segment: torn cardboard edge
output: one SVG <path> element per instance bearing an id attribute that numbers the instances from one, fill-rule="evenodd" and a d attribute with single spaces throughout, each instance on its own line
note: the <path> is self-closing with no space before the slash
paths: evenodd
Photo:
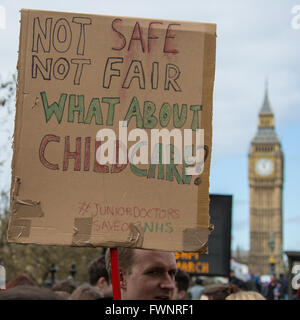
<path id="1" fill-rule="evenodd" d="M 61 11 L 45 10 L 35 9 L 21 8 L 20 12 L 25 14 L 46 13 L 51 14 L 54 16 L 65 15 L 69 15 L 73 16 L 75 15 L 79 17 L 101 17 L 113 19 L 117 17 L 124 20 L 126 19 L 130 19 L 133 21 L 144 19 L 147 22 L 154 20 L 152 18 L 146 17 L 129 16 L 117 15 L 106 14 L 88 13 L 82 13 L 67 11 Z M 200 23 L 202 28 L 200 32 L 216 35 L 216 23 L 208 22 L 190 21 L 177 19 L 175 20 L 160 18 L 162 19 L 155 19 L 167 23 L 182 23 L 187 24 L 186 31 L 193 32 L 196 30 L 198 33 L 199 29 L 199 25 Z M 159 30 L 163 28 L 159 26 L 159 25 L 155 27 Z"/>
<path id="2" fill-rule="evenodd" d="M 20 27 L 18 55 L 17 68 L 18 74 L 16 88 L 16 105 L 15 122 L 13 138 L 13 154 L 11 164 L 11 173 L 13 184 L 10 195 L 10 208 L 11 216 L 9 222 L 7 236 L 7 240 L 10 242 L 17 241 L 21 236 L 26 238 L 30 236 L 31 222 L 30 220 L 18 219 L 18 208 L 15 207 L 17 197 L 18 197 L 21 181 L 21 179 L 15 175 L 15 168 L 17 164 L 17 160 L 19 159 L 19 143 L 22 130 L 22 122 L 24 98 L 25 75 L 26 61 L 26 55 L 19 54 L 24 51 L 27 51 L 28 41 L 28 37 L 25 36 L 27 31 L 29 22 L 28 13 L 23 10 L 20 10 L 21 15 L 20 26 L 22 21 L 24 27 Z M 28 217 L 28 212 L 24 215 Z"/>
<path id="3" fill-rule="evenodd" d="M 31 200 L 27 199 L 23 200 L 18 198 L 21 183 L 21 179 L 17 176 L 14 180 L 11 203 L 11 209 L 14 218 L 30 218 L 43 217 L 44 213 L 41 207 L 41 205 L 40 201 Z"/>
<path id="4" fill-rule="evenodd" d="M 25 218 L 36 218 L 43 217 L 44 213 L 42 209 L 40 201 L 24 200 L 18 199 L 19 192 L 21 183 L 21 179 L 15 176 L 14 183 L 12 190 L 11 207 L 12 216 L 11 214 L 11 220 L 9 225 L 7 237 L 9 241 L 16 241 L 20 238 L 26 238 L 30 237 L 31 225 L 31 220 Z"/>
<path id="5" fill-rule="evenodd" d="M 183 251 L 191 252 L 192 251 L 196 251 L 200 253 L 201 254 L 207 254 L 208 252 L 208 239 L 210 234 L 213 230 L 214 229 L 213 225 L 209 224 L 208 228 L 202 227 L 194 229 L 195 228 L 188 228 L 183 231 Z"/>
<path id="6" fill-rule="evenodd" d="M 13 202 L 18 196 L 21 182 L 21 180 L 19 177 L 15 177 L 14 180 L 12 191 L 11 198 Z"/>
<path id="7" fill-rule="evenodd" d="M 22 121 L 24 98 L 25 75 L 24 71 L 26 67 L 26 56 L 19 53 L 27 49 L 28 43 L 28 37 L 24 35 L 27 31 L 29 23 L 28 14 L 29 13 L 23 10 L 20 10 L 21 16 L 21 20 L 25 27 L 21 28 L 20 26 L 19 41 L 19 45 L 17 66 L 18 74 L 16 88 L 16 106 L 15 121 L 13 147 L 13 155 L 11 164 L 12 172 L 12 181 L 19 178 L 17 176 L 15 179 L 15 168 L 16 162 L 18 158 L 18 149 L 17 142 L 21 140 L 19 139 L 22 129 L 18 130 L 18 127 L 23 127 L 19 125 Z M 13 194 L 11 192 L 11 199 L 13 198 Z"/>
<path id="8" fill-rule="evenodd" d="M 30 236 L 31 224 L 31 220 L 27 219 L 14 219 L 13 224 L 11 224 L 9 229 L 8 230 L 8 238 L 14 240 L 18 240 L 20 237 L 27 238 Z"/>
<path id="9" fill-rule="evenodd" d="M 207 80 L 202 82 L 202 100 L 203 98 L 202 104 L 210 107 L 211 111 L 211 119 L 213 115 L 213 97 L 215 74 L 216 46 L 216 24 L 215 27 L 215 34 L 205 33 L 204 38 L 204 48 L 203 67 L 203 71 L 202 78 Z M 208 238 L 209 234 L 213 231 L 214 226 L 210 222 L 210 216 L 209 211 L 210 203 L 209 192 L 208 190 L 207 198 L 208 197 L 207 214 L 209 218 L 209 224 L 208 229 L 201 227 L 198 229 L 185 229 L 183 237 L 183 245 L 184 251 L 199 251 L 202 253 L 208 254 Z M 207 147 L 206 152 L 207 150 L 207 162 L 203 165 L 209 164 L 209 169 L 208 171 L 210 176 L 210 170 L 212 150 L 212 140 L 213 124 L 211 120 L 211 131 L 206 137 L 211 141 L 204 141 L 204 143 L 211 146 L 211 150 Z M 199 208 L 200 188 L 200 182 L 198 185 L 197 208 L 198 215 L 197 216 L 197 225 L 201 226 L 201 216 Z M 202 245 L 199 248 L 199 244 L 193 242 L 194 235 Z M 212 64 L 213 66 L 213 71 L 211 72 Z M 212 75 L 210 77 L 206 76 L 210 74 Z M 191 250 L 187 249 L 191 246 Z M 203 244 L 203 242 L 206 237 L 206 240 Z M 201 179 L 199 175 L 199 181 Z M 207 183 L 209 184 L 209 178 Z M 203 94 L 205 92 L 208 94 Z M 190 231 L 195 230 L 197 231 Z"/>

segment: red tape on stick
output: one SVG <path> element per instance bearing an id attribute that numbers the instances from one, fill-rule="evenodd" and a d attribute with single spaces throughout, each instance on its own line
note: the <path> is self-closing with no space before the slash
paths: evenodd
<path id="1" fill-rule="evenodd" d="M 118 258 L 118 252 L 117 248 L 110 248 L 111 265 L 112 279 L 113 296 L 113 300 L 121 300 L 120 281 L 120 276 Z"/>

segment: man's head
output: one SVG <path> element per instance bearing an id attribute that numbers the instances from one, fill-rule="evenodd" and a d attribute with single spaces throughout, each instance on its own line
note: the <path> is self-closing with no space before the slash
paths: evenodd
<path id="1" fill-rule="evenodd" d="M 52 287 L 52 291 L 59 292 L 67 292 L 68 294 L 72 294 L 72 293 L 77 287 L 77 286 L 76 282 L 72 279 L 65 279 L 67 280 L 63 280 L 57 283 Z"/>
<path id="2" fill-rule="evenodd" d="M 233 293 L 239 292 L 241 290 L 236 285 L 230 284 L 214 284 L 206 286 L 200 298 L 200 300 L 225 300 L 225 298 L 229 295 Z"/>
<path id="3" fill-rule="evenodd" d="M 272 273 L 270 276 L 270 279 L 272 283 L 273 283 L 277 281 L 276 274 Z"/>
<path id="4" fill-rule="evenodd" d="M 103 298 L 103 293 L 96 287 L 85 283 L 76 288 L 70 297 L 70 300 L 97 300 Z"/>
<path id="5" fill-rule="evenodd" d="M 195 283 L 196 285 L 200 285 L 203 286 L 203 280 L 200 278 L 196 278 Z"/>
<path id="6" fill-rule="evenodd" d="M 65 300 L 62 296 L 57 294 L 51 290 L 47 288 L 41 288 L 36 286 L 28 285 L 21 285 L 13 287 L 12 288 L 1 291 L 0 296 L 0 300 Z"/>
<path id="7" fill-rule="evenodd" d="M 6 285 L 6 289 L 9 289 L 18 286 L 23 285 L 30 286 L 34 286 L 35 284 L 35 282 L 30 278 L 23 274 L 22 274 L 20 275 L 19 275 L 15 278 L 9 281 Z"/>
<path id="8" fill-rule="evenodd" d="M 124 248 L 118 248 L 118 252 L 120 273 L 120 285 L 123 300 L 149 300 L 172 299 L 175 288 L 176 260 L 174 254 L 170 252 Z M 107 268 L 110 272 L 110 267 L 109 250 L 106 257 Z"/>
<path id="9" fill-rule="evenodd" d="M 176 284 L 173 297 L 174 300 L 183 300 L 186 294 L 189 286 L 189 281 L 190 279 L 188 274 L 184 271 L 180 269 L 178 269 L 175 278 L 175 282 Z"/>
<path id="10" fill-rule="evenodd" d="M 234 277 L 235 275 L 235 271 L 234 270 L 230 270 L 230 278 Z"/>
<path id="11" fill-rule="evenodd" d="M 105 258 L 106 257 L 102 256 L 97 259 L 93 260 L 90 264 L 88 268 L 89 280 L 90 285 L 98 287 L 105 297 L 110 296 L 112 296 L 112 287 L 107 269 L 106 268 L 105 262 Z"/>

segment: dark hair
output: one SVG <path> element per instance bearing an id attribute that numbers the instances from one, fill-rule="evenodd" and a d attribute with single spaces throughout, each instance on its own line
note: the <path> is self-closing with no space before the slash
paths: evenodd
<path id="1" fill-rule="evenodd" d="M 68 280 L 64 280 L 56 284 L 52 287 L 52 291 L 61 291 L 66 292 L 70 294 L 75 290 L 77 286 L 74 280 L 72 279 L 66 279 Z"/>
<path id="2" fill-rule="evenodd" d="M 209 299 L 210 300 L 225 300 L 226 297 L 233 293 L 239 292 L 240 290 L 236 285 L 230 284 L 213 284 L 215 285 L 210 285 L 205 288 L 202 294 L 207 296 Z"/>
<path id="3" fill-rule="evenodd" d="M 49 289 L 45 288 L 41 288 L 36 286 L 26 285 L 20 285 L 22 286 L 17 286 L 13 288 L 4 290 L 0 292 L 0 300 L 64 300 L 54 292 Z"/>
<path id="4" fill-rule="evenodd" d="M 31 286 L 35 286 L 35 282 L 30 278 L 25 275 L 21 274 L 22 275 L 19 275 L 13 279 L 9 281 L 6 285 L 6 289 L 9 289 L 17 286 L 26 285 Z"/>
<path id="5" fill-rule="evenodd" d="M 83 284 L 78 287 L 74 291 L 70 297 L 70 300 L 95 300 L 100 299 L 104 296 L 103 295 L 100 290 L 98 290 L 94 287 L 88 284 Z"/>
<path id="6" fill-rule="evenodd" d="M 190 277 L 189 276 L 184 270 L 178 269 L 176 274 L 175 276 L 175 280 L 177 287 L 179 291 L 183 290 L 187 291 L 189 286 Z"/>
<path id="7" fill-rule="evenodd" d="M 107 269 L 106 268 L 105 260 L 105 256 L 100 256 L 100 257 L 92 261 L 88 267 L 89 281 L 89 283 L 93 286 L 95 286 L 96 285 L 99 278 L 104 277 L 107 282 L 110 283 L 110 281 Z"/>

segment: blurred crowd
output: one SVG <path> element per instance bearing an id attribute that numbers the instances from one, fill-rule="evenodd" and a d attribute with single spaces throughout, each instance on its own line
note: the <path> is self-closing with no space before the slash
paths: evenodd
<path id="1" fill-rule="evenodd" d="M 246 281 L 241 279 L 236 276 L 233 270 L 232 270 L 227 281 L 222 278 L 222 283 L 206 284 L 211 281 L 209 278 L 196 278 L 194 286 L 188 289 L 188 293 L 190 294 L 190 298 L 194 300 L 200 299 L 201 300 L 288 300 L 288 276 L 281 274 L 278 279 L 275 274 L 271 274 L 267 279 L 254 275 L 248 275 L 248 280 Z M 296 299 L 300 299 L 300 290 L 298 290 L 294 298 Z"/>
<path id="2" fill-rule="evenodd" d="M 71 275 L 66 279 L 59 281 L 55 281 L 52 276 L 52 281 L 46 281 L 43 285 L 39 285 L 26 275 L 22 274 L 11 280 L 6 283 L 6 287 L 4 290 L 0 290 L 0 300 L 89 300 L 112 299 L 112 287 L 106 267 L 105 262 L 105 256 L 100 256 L 99 258 L 92 261 L 90 263 L 87 267 L 87 281 L 84 283 L 78 283 L 75 279 L 75 275 L 71 276 Z"/>
<path id="3" fill-rule="evenodd" d="M 191 277 L 188 273 L 178 268 L 174 278 L 175 284 L 170 298 L 174 300 L 284 300 L 288 299 L 287 290 L 288 285 L 286 276 L 282 275 L 278 278 L 274 275 L 270 276 L 269 281 L 265 282 L 258 276 L 254 275 L 249 275 L 248 281 L 244 281 L 238 278 L 232 269 L 229 279 L 223 279 L 222 283 L 215 278 L 203 277 Z M 0 300 L 104 300 L 102 299 L 112 300 L 113 295 L 111 281 L 110 272 L 107 268 L 107 261 L 105 261 L 105 256 L 101 255 L 100 257 L 90 262 L 87 268 L 87 280 L 84 284 L 76 282 L 75 277 L 71 276 L 61 281 L 46 282 L 42 285 L 39 285 L 26 275 L 22 274 L 7 282 L 5 289 L 0 290 Z M 295 299 L 300 300 L 300 288 L 295 295 Z"/>

